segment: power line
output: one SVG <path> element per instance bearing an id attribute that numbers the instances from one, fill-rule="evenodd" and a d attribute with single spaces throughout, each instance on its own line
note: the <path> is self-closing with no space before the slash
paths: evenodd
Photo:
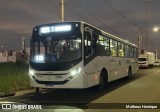
<path id="1" fill-rule="evenodd" d="M 76 11 L 72 9 L 71 11 L 71 6 L 65 6 L 68 7 L 68 11 L 69 9 L 71 13 L 72 11 L 72 15 L 73 14 L 77 17 L 79 17 L 83 22 L 84 18 L 75 12 Z M 72 19 L 73 19 L 73 18 L 72 17 Z"/>
<path id="2" fill-rule="evenodd" d="M 145 48 L 147 51 L 148 47 L 148 40 L 149 36 L 148 31 L 149 17 L 148 13 L 149 11 L 149 0 L 147 0 L 145 1 L 146 11 L 146 26 L 145 27 L 146 31 L 146 35 Z"/>
<path id="3" fill-rule="evenodd" d="M 139 25 L 128 18 L 128 17 L 116 9 L 110 4 L 108 0 L 105 0 L 105 3 L 116 13 L 128 22 L 132 24 L 134 26 L 139 28 L 141 26 L 137 26 Z"/>
<path id="4" fill-rule="evenodd" d="M 84 5 L 78 0 L 76 1 L 82 5 L 82 8 L 83 6 L 86 11 L 87 11 L 96 19 L 108 29 L 118 35 L 124 37 L 122 34 L 114 30 L 104 23 L 100 18 L 95 15 L 93 14 L 95 13 L 91 13 L 93 12 L 84 6 L 86 5 Z"/>
<path id="5" fill-rule="evenodd" d="M 137 28 L 143 28 L 141 27 L 136 23 L 130 19 L 125 15 L 121 12 L 114 8 L 109 1 L 110 0 L 105 0 L 105 2 L 116 14 L 120 16 L 129 23 L 130 23 Z M 150 44 L 151 42 L 153 46 L 154 45 L 159 46 L 155 43 L 148 37 L 148 39 L 150 42 Z M 144 44 L 146 44 L 145 41 Z M 147 14 L 147 16 L 148 16 L 148 15 Z M 143 37 L 144 37 L 144 36 L 143 35 Z"/>

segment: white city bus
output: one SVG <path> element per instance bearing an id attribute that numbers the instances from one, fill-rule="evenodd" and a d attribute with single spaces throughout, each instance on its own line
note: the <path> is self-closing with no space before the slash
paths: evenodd
<path id="1" fill-rule="evenodd" d="M 31 41 L 31 46 L 30 65 L 29 69 L 30 83 L 31 86 L 36 88 L 37 91 L 39 91 L 39 88 L 88 88 L 94 86 L 98 87 L 99 89 L 103 89 L 106 87 L 107 83 L 123 77 L 131 77 L 138 69 L 138 51 L 137 46 L 133 44 L 116 36 L 112 35 L 84 22 L 63 22 L 57 23 L 47 24 L 36 26 L 33 30 Z"/>

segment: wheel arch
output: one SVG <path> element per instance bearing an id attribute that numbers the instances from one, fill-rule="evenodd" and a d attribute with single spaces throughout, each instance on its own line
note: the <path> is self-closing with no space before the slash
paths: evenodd
<path id="1" fill-rule="evenodd" d="M 109 82 L 109 78 L 108 71 L 106 68 L 102 68 L 100 74 L 101 76 L 102 74 L 106 75 L 107 81 L 108 82 Z"/>

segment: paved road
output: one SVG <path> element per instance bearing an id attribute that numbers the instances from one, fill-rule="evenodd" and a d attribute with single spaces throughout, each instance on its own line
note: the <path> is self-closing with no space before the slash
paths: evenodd
<path id="1" fill-rule="evenodd" d="M 115 108 L 120 108 L 124 106 L 125 104 L 127 105 L 130 103 L 138 103 L 133 105 L 137 106 L 142 106 L 143 103 L 148 103 L 148 105 L 157 106 L 160 108 L 160 68 L 156 67 L 157 68 L 149 69 L 140 69 L 130 81 L 125 78 L 115 81 L 111 83 L 110 84 L 107 90 L 102 92 L 98 92 L 92 88 L 91 89 L 81 90 L 53 90 L 48 92 L 44 92 L 37 97 L 32 93 L 1 99 L 0 102 L 14 102 L 22 104 L 42 104 L 44 109 L 45 108 L 52 108 L 45 111 L 64 112 L 68 112 L 72 111 L 77 112 L 95 112 L 93 111 L 102 112 L 100 111 L 109 112 L 160 112 L 160 110 L 156 109 L 112 109 Z M 150 103 L 157 103 L 156 105 Z M 110 109 L 105 109 L 107 108 L 112 108 Z M 130 104 L 131 107 L 133 104 Z M 36 110 L 31 110 L 34 111 Z"/>

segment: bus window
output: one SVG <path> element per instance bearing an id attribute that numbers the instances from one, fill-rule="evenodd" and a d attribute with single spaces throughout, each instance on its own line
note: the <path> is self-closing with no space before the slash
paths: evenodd
<path id="1" fill-rule="evenodd" d="M 125 45 L 125 57 L 128 58 L 129 58 L 129 46 L 127 45 Z"/>
<path id="2" fill-rule="evenodd" d="M 51 41 L 51 37 L 48 37 L 46 41 L 46 52 L 47 54 L 51 54 L 52 52 L 52 46 Z"/>
<path id="3" fill-rule="evenodd" d="M 92 41 L 91 36 L 88 32 L 86 32 L 85 37 L 85 50 L 84 48 L 85 52 L 85 56 L 86 58 L 92 55 L 93 51 L 92 48 L 92 44 L 91 41 L 92 43 L 91 39 Z"/>
<path id="4" fill-rule="evenodd" d="M 117 56 L 117 41 L 116 41 L 112 39 L 110 39 L 110 48 L 111 56 Z"/>
<path id="5" fill-rule="evenodd" d="M 109 38 L 105 37 L 104 39 L 105 47 L 105 52 L 108 57 L 110 54 L 109 42 Z"/>
<path id="6" fill-rule="evenodd" d="M 33 44 L 31 44 L 31 55 L 36 55 L 39 54 L 39 44 L 38 41 L 34 42 Z M 31 60 L 34 60 L 34 57 L 31 57 Z M 32 42 L 31 42 L 32 43 Z"/>
<path id="7" fill-rule="evenodd" d="M 124 57 L 124 47 L 123 43 L 119 42 L 118 43 L 118 56 L 120 57 Z"/>
<path id="8" fill-rule="evenodd" d="M 134 58 L 138 58 L 138 49 L 136 48 L 134 48 Z"/>
<path id="9" fill-rule="evenodd" d="M 39 53 L 38 46 L 38 42 L 35 42 L 34 45 L 34 55 L 40 54 Z"/>
<path id="10" fill-rule="evenodd" d="M 97 42 L 97 52 L 98 50 L 100 55 L 104 55 L 109 56 L 110 55 L 109 48 L 109 38 L 105 37 L 101 35 L 99 35 Z"/>
<path id="11" fill-rule="evenodd" d="M 42 42 L 40 42 L 40 53 L 38 54 L 43 54 L 44 56 L 45 52 L 45 48 Z"/>
<path id="12" fill-rule="evenodd" d="M 132 47 L 130 47 L 130 58 L 133 58 L 134 56 L 134 48 Z"/>

